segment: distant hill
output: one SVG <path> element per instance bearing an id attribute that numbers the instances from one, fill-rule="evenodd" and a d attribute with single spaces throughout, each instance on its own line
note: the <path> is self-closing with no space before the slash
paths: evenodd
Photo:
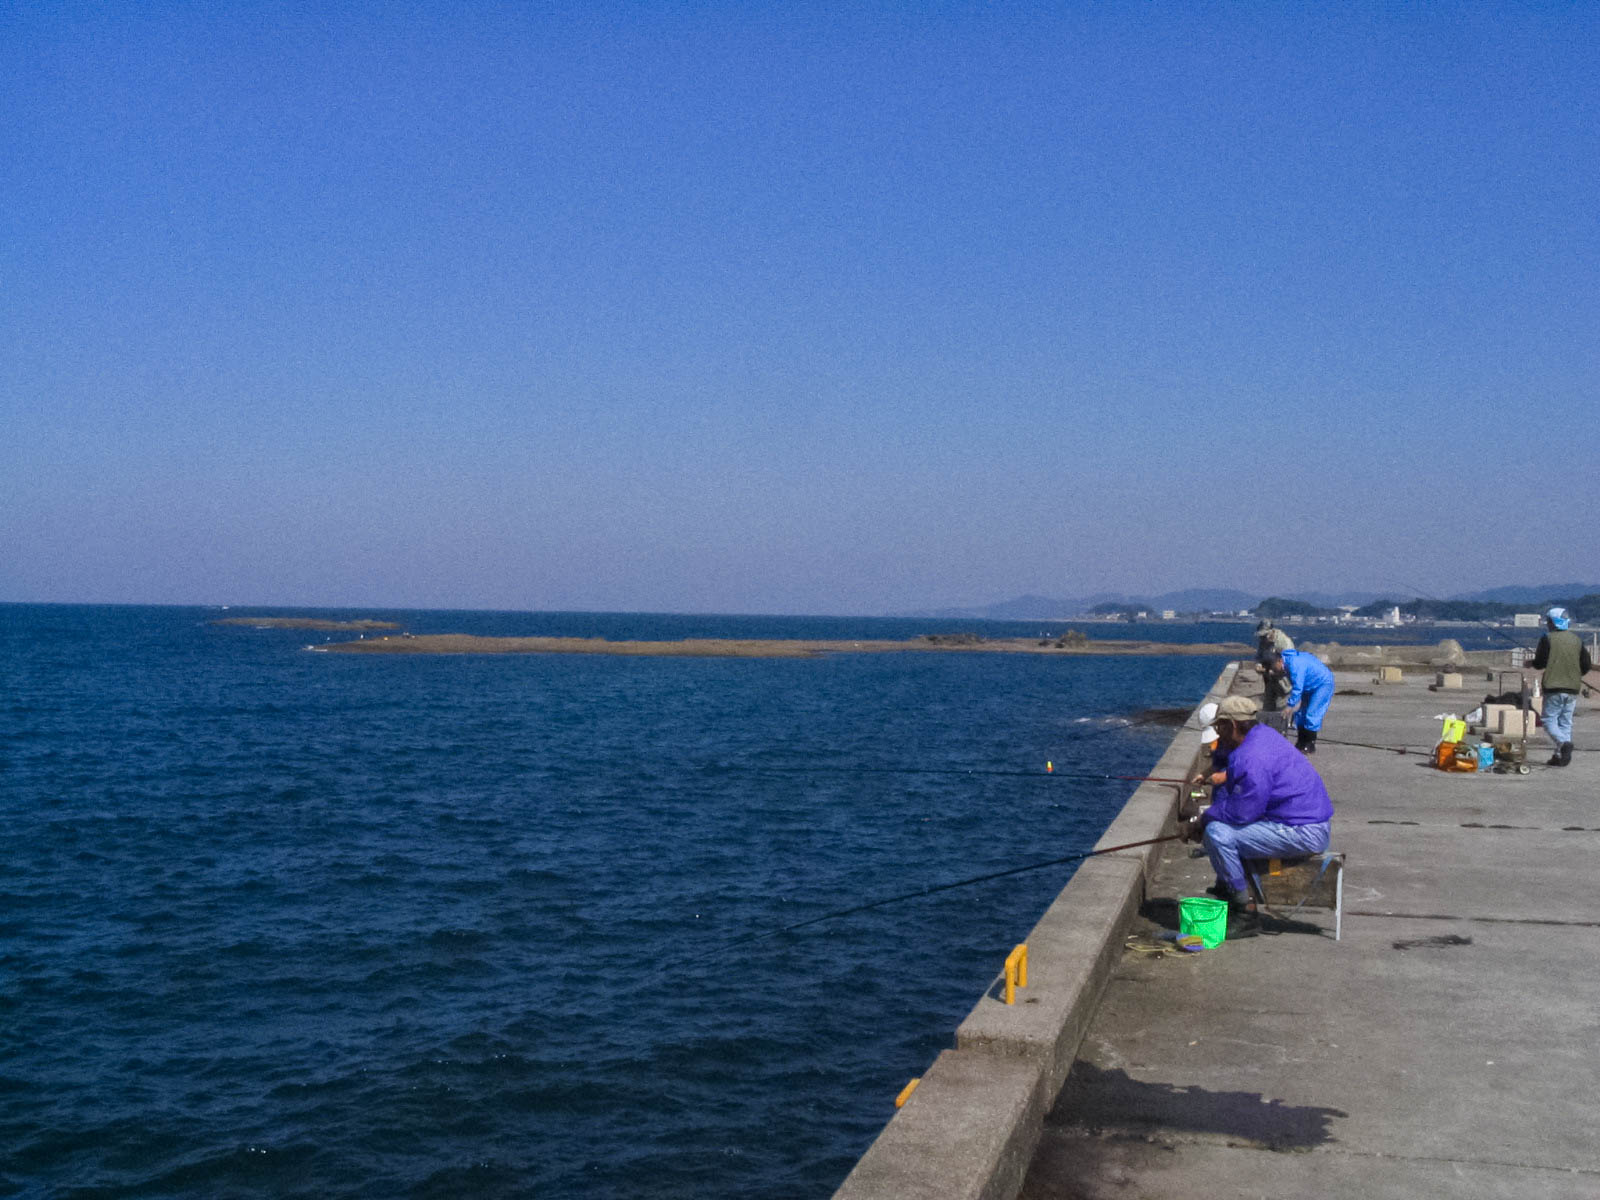
<path id="1" fill-rule="evenodd" d="M 1224 611 L 1231 612 L 1253 608 L 1263 598 L 1258 594 L 1229 589 L 1215 589 L 1195 588 L 1161 594 L 1151 598 L 1148 605 L 1157 610 L 1169 609 L 1179 612 L 1201 612 Z"/>
<path id="2" fill-rule="evenodd" d="M 1337 609 L 1344 605 L 1364 606 L 1389 597 L 1386 593 L 1374 592 L 1352 591 L 1335 593 L 1331 592 L 1295 591 L 1287 594 L 1287 598 L 1298 600 L 1323 609 Z"/>
<path id="3" fill-rule="evenodd" d="M 1120 593 L 1101 593 L 1075 598 L 1052 598 L 1030 594 L 985 606 L 928 610 L 905 614 L 909 616 L 957 619 L 962 618 L 997 620 L 1063 620 L 1085 615 L 1097 605 L 1112 604 L 1157 612 L 1168 609 L 1183 613 L 1222 611 L 1232 612 L 1252 608 L 1262 598 L 1258 595 L 1227 589 L 1187 589 L 1153 596 L 1131 596 Z"/>
<path id="4" fill-rule="evenodd" d="M 1469 594 L 1450 597 L 1457 600 L 1511 604 L 1539 605 L 1554 601 L 1569 600 L 1600 593 L 1600 584 L 1567 583 L 1529 587 L 1512 585 Z"/>
<path id="5" fill-rule="evenodd" d="M 1056 598 L 1030 594 L 984 606 L 916 611 L 898 615 L 945 619 L 1022 620 L 1068 620 L 1109 605 L 1158 613 L 1168 609 L 1181 614 L 1252 611 L 1266 598 L 1263 594 L 1223 588 L 1193 588 L 1146 596 L 1107 591 L 1074 598 Z M 1600 584 L 1572 584 L 1509 586 L 1450 597 L 1450 602 L 1477 603 L 1525 606 L 1528 610 L 1555 601 L 1568 601 L 1600 593 Z M 1403 604 L 1411 612 L 1413 600 L 1428 600 L 1404 589 L 1389 592 L 1355 591 L 1342 592 L 1288 591 L 1273 597 L 1278 601 L 1297 601 L 1317 609 L 1334 610 L 1342 606 L 1366 607 L 1381 601 Z"/>

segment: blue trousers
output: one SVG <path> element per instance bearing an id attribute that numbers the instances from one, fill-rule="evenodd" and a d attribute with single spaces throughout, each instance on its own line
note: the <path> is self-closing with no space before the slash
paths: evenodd
<path id="1" fill-rule="evenodd" d="M 1245 891 L 1246 877 L 1241 860 L 1292 857 L 1320 853 L 1329 847 L 1331 821 L 1302 825 L 1288 825 L 1268 820 L 1237 826 L 1214 820 L 1204 826 L 1202 841 L 1217 877 L 1235 891 Z"/>
<path id="2" fill-rule="evenodd" d="M 1294 726 L 1309 731 L 1320 731 L 1325 713 L 1329 707 L 1335 691 L 1335 684 L 1331 681 L 1326 684 L 1306 690 L 1301 699 L 1300 704 L 1292 719 Z"/>
<path id="3" fill-rule="evenodd" d="M 1555 692 L 1545 692 L 1542 713 L 1545 730 L 1558 748 L 1563 744 L 1572 741 L 1572 729 L 1577 697 L 1575 693 Z"/>

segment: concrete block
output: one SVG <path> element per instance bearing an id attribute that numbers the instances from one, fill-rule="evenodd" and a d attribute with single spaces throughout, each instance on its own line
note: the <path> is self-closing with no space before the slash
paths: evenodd
<path id="1" fill-rule="evenodd" d="M 1483 728 L 1485 733 L 1491 736 L 1499 734 L 1501 730 L 1503 716 L 1508 712 L 1517 712 L 1516 706 L 1500 704 L 1484 704 L 1483 709 Z"/>
<path id="2" fill-rule="evenodd" d="M 1382 666 L 1378 668 L 1377 682 L 1386 684 L 1403 682 L 1403 670 L 1397 666 Z"/>
<path id="3" fill-rule="evenodd" d="M 1464 685 L 1463 675 L 1456 672 L 1439 672 L 1436 676 L 1436 688 L 1442 690 L 1461 689 Z"/>
<path id="4" fill-rule="evenodd" d="M 1043 1093 L 1038 1062 L 956 1050 L 942 1052 L 917 1087 L 835 1193 L 835 1200 L 1009 1200 L 1017 1194 L 1040 1138 L 1043 1117 L 1055 1095 Z"/>
<path id="5" fill-rule="evenodd" d="M 1484 706 L 1484 731 L 1487 736 L 1504 736 L 1524 738 L 1533 735 L 1537 728 L 1537 714 L 1531 709 L 1524 713 L 1519 706 L 1490 704 Z"/>
<path id="6" fill-rule="evenodd" d="M 1506 708 L 1500 715 L 1499 727 L 1493 732 L 1503 736 L 1525 738 L 1533 736 L 1537 730 L 1537 715 L 1532 711 L 1522 712 L 1521 710 Z"/>

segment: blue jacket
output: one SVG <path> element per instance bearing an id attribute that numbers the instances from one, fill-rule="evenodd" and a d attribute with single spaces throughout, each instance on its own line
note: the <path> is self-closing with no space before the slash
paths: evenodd
<path id="1" fill-rule="evenodd" d="M 1233 825 L 1244 825 L 1263 820 L 1290 825 L 1314 824 L 1332 819 L 1332 802 L 1320 777 L 1307 758 L 1275 730 L 1257 724 L 1231 753 L 1227 764 L 1228 780 L 1215 789 L 1207 819 Z"/>
<path id="2" fill-rule="evenodd" d="M 1292 690 L 1285 703 L 1288 708 L 1296 707 L 1305 692 L 1314 692 L 1326 689 L 1331 690 L 1334 685 L 1334 676 L 1330 669 L 1312 654 L 1292 649 L 1281 652 Z"/>

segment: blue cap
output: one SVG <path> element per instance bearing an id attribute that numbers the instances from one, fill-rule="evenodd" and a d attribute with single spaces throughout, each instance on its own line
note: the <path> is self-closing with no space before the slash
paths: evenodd
<path id="1" fill-rule="evenodd" d="M 1556 630 L 1567 630 L 1570 625 L 1570 617 L 1566 609 L 1558 605 L 1549 609 L 1546 614 L 1547 620 Z"/>

